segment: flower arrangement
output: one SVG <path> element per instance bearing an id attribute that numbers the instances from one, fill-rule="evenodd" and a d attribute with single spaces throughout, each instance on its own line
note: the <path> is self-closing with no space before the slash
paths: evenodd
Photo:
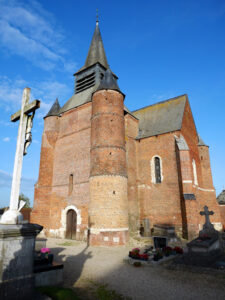
<path id="1" fill-rule="evenodd" d="M 173 250 L 178 254 L 183 254 L 183 249 L 180 247 L 176 246 L 176 248 L 175 246 Z"/>
<path id="2" fill-rule="evenodd" d="M 162 249 L 165 256 L 168 256 L 172 254 L 173 249 L 171 247 L 167 246 Z"/>
<path id="3" fill-rule="evenodd" d="M 52 264 L 54 257 L 54 255 L 49 253 L 51 252 L 49 248 L 41 248 L 40 253 L 40 259 L 42 263 L 40 264 Z"/>
<path id="4" fill-rule="evenodd" d="M 132 264 L 136 267 L 140 267 L 141 266 L 141 262 L 138 262 L 136 261 Z"/>
<path id="5" fill-rule="evenodd" d="M 42 258 L 48 258 L 48 257 L 50 253 L 51 252 L 49 248 L 41 248 L 41 250 L 40 250 Z"/>
<path id="6" fill-rule="evenodd" d="M 154 254 L 153 259 L 155 261 L 157 261 L 163 258 L 163 254 L 161 250 L 160 249 L 156 249 L 156 253 Z"/>
<path id="7" fill-rule="evenodd" d="M 48 254 L 51 252 L 49 248 L 41 248 L 41 253 Z"/>
<path id="8" fill-rule="evenodd" d="M 140 249 L 138 248 L 133 248 L 132 251 L 129 252 L 129 257 L 130 257 L 134 259 L 144 260 L 147 261 L 148 259 L 148 254 L 146 253 L 141 254 L 140 251 Z"/>

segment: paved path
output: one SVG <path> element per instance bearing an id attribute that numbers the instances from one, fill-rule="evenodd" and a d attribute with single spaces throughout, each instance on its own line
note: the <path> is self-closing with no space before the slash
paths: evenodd
<path id="1" fill-rule="evenodd" d="M 74 286 L 81 289 L 83 288 L 87 289 L 90 285 L 90 280 L 108 284 L 110 288 L 118 292 L 135 300 L 149 299 L 158 300 L 164 299 L 169 300 L 192 300 L 225 299 L 225 276 L 217 275 L 210 272 L 202 274 L 194 272 L 181 270 L 170 270 L 163 266 L 147 266 L 136 268 L 122 261 L 129 251 L 129 247 L 115 247 L 111 248 L 103 247 L 87 247 L 85 243 L 72 241 L 73 246 L 66 246 L 63 244 L 69 240 L 48 239 L 47 245 L 55 255 L 55 260 L 64 262 L 64 280 L 65 286 L 70 287 Z"/>

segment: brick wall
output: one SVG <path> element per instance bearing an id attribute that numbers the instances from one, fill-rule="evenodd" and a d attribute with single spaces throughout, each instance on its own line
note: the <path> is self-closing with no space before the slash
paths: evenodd
<path id="1" fill-rule="evenodd" d="M 128 184 L 127 188 L 128 194 L 128 205 L 129 223 L 130 235 L 136 235 L 140 228 L 139 213 L 138 193 L 137 184 L 137 143 L 135 139 L 138 134 L 138 120 L 129 114 L 125 115 L 125 131 L 126 153 L 126 161 L 128 180 Z"/>
<path id="2" fill-rule="evenodd" d="M 222 221 L 223 229 L 224 231 L 225 229 L 225 205 L 219 205 L 220 212 Z"/>
<path id="3" fill-rule="evenodd" d="M 190 106 L 188 100 L 186 103 L 182 125 L 181 132 L 185 139 L 190 149 L 189 153 L 192 172 L 192 184 L 193 192 L 196 196 L 196 200 L 185 200 L 186 209 L 190 212 L 187 213 L 187 217 L 189 217 L 188 223 L 192 226 L 196 223 L 195 229 L 193 235 L 197 234 L 199 229 L 205 222 L 204 218 L 200 216 L 199 212 L 203 210 L 204 206 L 207 205 L 209 209 L 214 211 L 214 215 L 210 218 L 212 222 L 217 224 L 221 223 L 221 217 L 218 204 L 216 198 L 215 190 L 213 185 L 212 178 L 208 148 L 207 146 L 198 146 L 198 138 L 196 129 Z M 195 185 L 194 179 L 194 175 L 192 163 L 193 159 L 195 160 L 197 175 L 197 179 L 198 183 Z M 192 229 L 188 230 L 191 234 Z"/>
<path id="4" fill-rule="evenodd" d="M 76 109 L 71 110 L 63 114 L 62 118 L 52 117 L 45 118 L 45 125 L 43 134 L 40 166 L 38 182 L 35 189 L 34 208 L 31 218 L 32 222 L 38 223 L 44 226 L 46 234 L 52 236 L 64 236 L 66 228 L 62 221 L 62 215 L 67 206 L 71 206 L 80 211 L 81 217 L 81 223 L 77 225 L 78 232 L 77 236 L 81 239 L 85 238 L 88 225 L 89 182 L 90 166 L 90 134 L 91 102 Z M 69 177 L 73 173 L 73 185 L 72 192 L 69 194 Z M 53 126 L 55 118 L 57 118 L 58 126 Z M 54 143 L 50 143 L 52 137 L 54 137 Z"/>
<path id="5" fill-rule="evenodd" d="M 137 181 L 138 193 L 138 197 L 140 208 L 140 219 L 149 218 L 151 228 L 155 224 L 163 224 L 174 225 L 178 231 L 182 230 L 181 206 L 180 201 L 180 194 L 175 147 L 174 133 L 169 133 L 165 134 L 146 138 L 136 142 L 138 150 L 138 176 Z M 151 163 L 155 156 L 160 157 L 162 164 L 162 183 L 153 183 L 154 179 L 152 176 L 152 168 L 155 166 Z"/>

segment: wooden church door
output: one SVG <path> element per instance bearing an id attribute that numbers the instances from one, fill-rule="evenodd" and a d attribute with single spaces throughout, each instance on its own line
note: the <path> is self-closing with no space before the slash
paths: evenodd
<path id="1" fill-rule="evenodd" d="M 75 239 L 76 237 L 76 231 L 77 219 L 77 215 L 75 211 L 71 209 L 67 213 L 67 217 L 66 234 L 66 238 L 69 239 Z"/>

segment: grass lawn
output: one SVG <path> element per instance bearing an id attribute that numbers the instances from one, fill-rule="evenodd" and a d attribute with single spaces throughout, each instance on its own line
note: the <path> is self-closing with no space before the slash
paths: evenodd
<path id="1" fill-rule="evenodd" d="M 80 300 L 73 290 L 69 289 L 70 288 L 56 287 L 40 287 L 36 289 L 39 291 L 39 292 L 48 296 L 54 300 Z"/>

